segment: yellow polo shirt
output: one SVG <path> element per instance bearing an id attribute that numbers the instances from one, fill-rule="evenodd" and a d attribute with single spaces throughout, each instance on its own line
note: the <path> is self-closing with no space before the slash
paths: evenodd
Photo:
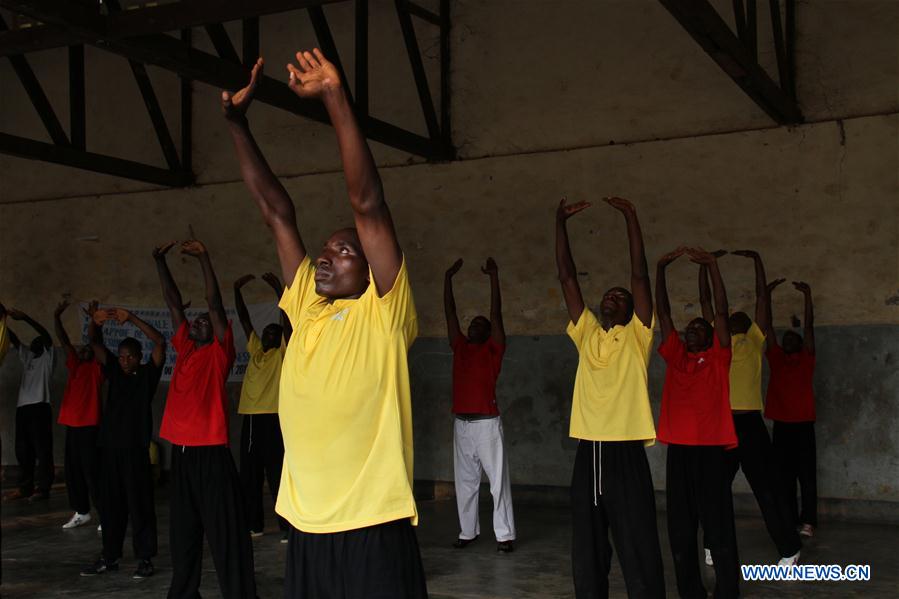
<path id="1" fill-rule="evenodd" d="M 8 331 L 6 325 L 6 316 L 4 315 L 0 320 L 0 362 L 1 364 L 8 350 L 9 344 L 9 338 Z"/>
<path id="2" fill-rule="evenodd" d="M 732 410 L 763 410 L 761 388 L 762 358 L 764 353 L 766 336 L 754 321 L 746 334 L 731 335 L 732 357 L 730 372 L 730 401 Z"/>
<path id="3" fill-rule="evenodd" d="M 404 260 L 392 289 L 380 298 L 373 283 L 359 299 L 328 301 L 315 293 L 314 266 L 307 256 L 301 263 L 291 286 L 284 292 L 279 306 L 288 316 L 294 329 L 282 367 L 279 414 L 285 449 L 284 465 L 275 511 L 300 530 L 312 533 L 334 533 L 406 518 L 417 524 L 417 511 L 412 492 L 413 468 L 412 418 L 407 353 L 418 332 L 417 316 Z"/>
<path id="4" fill-rule="evenodd" d="M 568 323 L 567 332 L 578 349 L 579 359 L 575 383 L 569 433 L 572 438 L 597 441 L 644 440 L 649 446 L 655 442 L 655 428 L 649 400 L 647 369 L 652 346 L 653 330 L 645 325 L 635 314 L 626 325 L 616 325 L 606 332 L 593 313 L 585 308 L 577 323 Z"/>
<path id="5" fill-rule="evenodd" d="M 283 359 L 286 348 L 282 339 L 280 347 L 265 351 L 257 334 L 253 330 L 247 343 L 246 348 L 250 356 L 244 376 L 238 409 L 239 414 L 269 414 L 278 412 L 278 404 L 280 379 Z"/>

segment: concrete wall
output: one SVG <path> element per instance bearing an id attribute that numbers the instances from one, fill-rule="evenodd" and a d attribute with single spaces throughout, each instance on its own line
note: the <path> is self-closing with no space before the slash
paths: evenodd
<path id="1" fill-rule="evenodd" d="M 640 210 L 650 260 L 680 243 L 761 250 L 771 276 L 808 279 L 814 289 L 820 334 L 819 400 L 822 495 L 897 502 L 897 404 L 894 358 L 899 311 L 899 96 L 896 85 L 899 68 L 899 4 L 888 0 L 804 2 L 797 6 L 797 89 L 807 125 L 778 128 L 699 48 L 656 1 L 495 2 L 453 1 L 452 132 L 460 160 L 433 165 L 376 144 L 372 144 L 409 264 L 423 332 L 411 359 L 416 406 L 417 477 L 443 479 L 449 477 L 448 353 L 442 340 L 441 273 L 458 256 L 467 260 L 455 287 L 463 320 L 487 309 L 487 284 L 475 265 L 491 254 L 500 264 L 510 345 L 501 391 L 517 484 L 563 485 L 568 481 L 572 442 L 565 437 L 575 356 L 562 334 L 566 319 L 552 257 L 552 213 L 559 196 L 592 200 L 611 193 L 631 198 Z M 149 250 L 160 241 L 186 236 L 189 223 L 209 245 L 223 285 L 244 273 L 276 269 L 275 250 L 240 180 L 218 106 L 218 90 L 197 83 L 194 98 L 196 187 L 173 190 L 40 163 L 0 156 L 0 301 L 27 310 L 48 325 L 59 295 L 136 305 L 162 304 Z M 350 219 L 332 129 L 259 105 L 249 115 L 260 144 L 297 203 L 301 229 L 310 249 Z M 88 48 L 88 149 L 161 164 L 160 153 L 125 60 Z M 372 113 L 420 132 L 425 130 L 391 2 L 372 3 Z M 589 304 L 608 286 L 626 283 L 625 232 L 619 215 L 599 204 L 572 222 L 573 247 Z M 262 49 L 272 75 L 279 77 L 294 49 L 315 43 L 306 15 L 294 13 L 262 19 Z M 41 125 L 7 62 L 1 62 L 0 131 L 46 139 Z M 64 123 L 68 121 L 64 51 L 50 50 L 28 57 Z M 11 358 L 0 369 L 0 419 L 5 464 L 12 461 L 12 418 L 18 367 Z M 676 263 L 669 278 L 677 323 L 697 313 L 694 268 Z M 752 307 L 752 278 L 750 261 L 727 257 L 723 272 L 735 310 Z M 351 75 L 351 6 L 334 4 L 325 9 Z M 177 136 L 177 79 L 152 67 L 150 73 Z M 197 266 L 175 258 L 171 264 L 186 298 L 202 301 Z M 785 290 L 776 295 L 775 309 L 780 325 L 801 309 L 799 294 Z M 435 30 L 418 28 L 429 74 L 436 77 Z M 760 62 L 774 74 L 773 46 L 765 25 L 760 32 Z M 659 485 L 663 449 L 649 450 Z M 247 301 L 268 301 L 264 288 L 251 287 Z M 767 5 L 760 5 L 759 23 L 767 23 Z M 198 32 L 196 45 L 208 49 L 208 41 Z M 730 2 L 715 2 L 728 15 Z"/>

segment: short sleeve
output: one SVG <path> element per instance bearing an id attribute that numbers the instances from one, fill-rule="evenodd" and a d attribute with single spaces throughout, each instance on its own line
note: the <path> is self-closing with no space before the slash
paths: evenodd
<path id="1" fill-rule="evenodd" d="M 566 331 L 568 335 L 575 344 L 579 352 L 594 333 L 601 328 L 594 314 L 590 310 L 585 307 L 580 316 L 577 323 L 569 322 Z"/>
<path id="2" fill-rule="evenodd" d="M 19 359 L 23 365 L 26 365 L 31 355 L 30 347 L 29 347 L 24 343 L 20 343 L 17 353 Z"/>
<path id="3" fill-rule="evenodd" d="M 120 371 L 120 366 L 117 357 L 108 349 L 104 347 L 104 351 L 106 352 L 106 358 L 104 363 L 101 363 L 101 371 L 107 380 L 113 380 Z"/>
<path id="4" fill-rule="evenodd" d="M 217 346 L 223 353 L 226 365 L 226 370 L 230 370 L 236 358 L 236 351 L 234 341 L 232 324 L 229 320 L 222 340 L 220 340 L 215 336 L 215 342 Z"/>
<path id="5" fill-rule="evenodd" d="M 657 351 L 662 358 L 668 363 L 677 360 L 684 352 L 684 345 L 676 330 L 672 330 L 664 341 L 660 345 Z"/>
<path id="6" fill-rule="evenodd" d="M 497 372 L 501 371 L 502 362 L 506 347 L 506 345 L 495 341 L 492 336 L 488 340 L 488 347 L 493 365 Z"/>
<path id="7" fill-rule="evenodd" d="M 652 315 L 652 320 L 648 326 L 634 313 L 630 321 L 627 326 L 630 328 L 645 357 L 648 357 L 651 351 L 654 332 L 653 328 L 655 324 L 655 314 Z"/>
<path id="8" fill-rule="evenodd" d="M 315 292 L 315 268 L 308 254 L 301 262 L 297 269 L 293 282 L 283 292 L 278 306 L 288 317 L 293 328 L 298 328 L 299 319 L 304 309 L 317 300 L 319 296 Z"/>
<path id="9" fill-rule="evenodd" d="M 766 335 L 754 321 L 747 332 L 747 338 L 750 339 L 753 344 L 754 345 L 760 348 L 764 345 L 766 339 Z"/>
<path id="10" fill-rule="evenodd" d="M 776 363 L 780 361 L 783 356 L 783 350 L 777 343 L 772 343 L 768 345 L 765 353 L 766 357 L 770 363 Z"/>
<path id="11" fill-rule="evenodd" d="M 379 298 L 373 283 L 367 293 L 372 295 L 372 301 L 376 307 L 375 311 L 382 328 L 386 331 L 395 331 L 402 330 L 408 343 L 412 342 L 417 335 L 418 331 L 416 310 L 407 271 L 405 256 L 403 260 L 392 288 Z"/>
<path id="12" fill-rule="evenodd" d="M 9 344 L 9 336 L 8 331 L 6 325 L 6 320 L 5 316 L 0 317 L 0 363 L 3 359 L 8 350 Z"/>
<path id="13" fill-rule="evenodd" d="M 262 350 L 262 346 L 261 341 L 255 331 L 251 331 L 249 339 L 247 341 L 246 347 L 246 351 L 252 356 Z"/>
<path id="14" fill-rule="evenodd" d="M 466 338 L 463 334 L 459 333 L 453 339 L 450 344 L 452 349 L 455 354 L 464 346 L 466 342 Z"/>
<path id="15" fill-rule="evenodd" d="M 66 357 L 65 366 L 67 370 L 71 373 L 75 370 L 78 364 L 78 360 L 74 350 L 66 348 Z"/>
<path id="16" fill-rule="evenodd" d="M 171 340 L 171 344 L 177 355 L 187 352 L 193 346 L 193 342 L 189 337 L 189 325 L 187 320 L 185 319 L 180 325 L 175 334 Z"/>
<path id="17" fill-rule="evenodd" d="M 148 374 L 149 396 L 151 399 L 155 393 L 162 376 L 164 364 L 157 366 L 151 358 L 146 365 Z"/>

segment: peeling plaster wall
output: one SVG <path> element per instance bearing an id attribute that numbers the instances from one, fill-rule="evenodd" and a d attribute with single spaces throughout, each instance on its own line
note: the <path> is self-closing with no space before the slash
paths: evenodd
<path id="1" fill-rule="evenodd" d="M 797 92 L 807 125 L 778 128 L 710 59 L 656 1 L 453 1 L 452 131 L 460 160 L 433 165 L 376 143 L 372 146 L 409 263 L 423 334 L 410 361 L 416 400 L 417 478 L 448 479 L 449 379 L 441 301 L 442 272 L 458 256 L 467 261 L 455 284 L 461 319 L 487 310 L 488 289 L 477 263 L 492 254 L 500 264 L 507 328 L 514 336 L 501 383 L 516 484 L 565 485 L 570 471 L 571 441 L 565 437 L 575 356 L 564 336 L 565 315 L 552 256 L 552 213 L 559 196 L 595 200 L 609 193 L 630 197 L 640 210 L 649 260 L 682 243 L 761 250 L 770 276 L 809 280 L 814 290 L 820 334 L 819 436 L 821 496 L 898 502 L 896 335 L 899 318 L 899 37 L 899 3 L 886 0 L 797 3 Z M 277 259 L 269 237 L 240 180 L 219 107 L 218 90 L 194 84 L 194 188 L 174 190 L 0 155 L 0 301 L 26 310 L 48 325 L 59 296 L 150 306 L 162 304 L 149 250 L 162 240 L 185 237 L 189 223 L 209 246 L 223 286 L 241 274 L 276 269 Z M 303 236 L 311 249 L 351 219 L 332 129 L 258 104 L 250 116 L 259 143 L 296 202 Z M 88 47 L 88 149 L 162 165 L 161 153 L 125 60 Z M 372 114 L 424 134 L 424 126 L 392 3 L 372 3 Z M 591 305 L 608 286 L 626 283 L 625 231 L 618 213 L 598 204 L 571 223 L 572 243 L 585 295 Z M 283 77 L 283 64 L 296 48 L 311 44 L 314 36 L 304 13 L 262 18 L 262 50 L 270 76 Z M 0 132 L 48 139 L 7 61 L 0 62 Z M 28 57 L 64 124 L 68 122 L 65 51 L 49 50 Z M 12 429 L 19 368 L 12 356 L 0 368 L 0 419 L 5 463 L 14 463 Z M 694 267 L 677 263 L 669 276 L 675 319 L 681 325 L 697 313 Z M 734 309 L 752 309 L 752 268 L 748 260 L 728 256 L 721 264 Z M 150 72 L 174 137 L 179 136 L 177 78 L 152 67 Z M 350 4 L 325 7 L 352 80 L 352 10 Z M 171 264 L 186 298 L 202 301 L 198 268 L 177 258 Z M 776 75 L 765 2 L 759 5 L 759 62 Z M 437 84 L 436 30 L 420 25 L 418 33 L 431 83 Z M 802 310 L 799 294 L 785 289 L 776 296 L 774 309 L 780 326 Z M 663 484 L 663 448 L 649 450 L 657 486 Z M 249 287 L 247 301 L 269 301 L 264 287 Z M 60 395 L 65 372 L 55 372 L 54 389 Z M 715 0 L 721 14 L 730 15 L 730 2 Z M 208 40 L 198 33 L 195 44 L 210 52 Z M 236 45 L 240 28 L 228 26 Z M 62 431 L 56 444 L 61 464 Z"/>

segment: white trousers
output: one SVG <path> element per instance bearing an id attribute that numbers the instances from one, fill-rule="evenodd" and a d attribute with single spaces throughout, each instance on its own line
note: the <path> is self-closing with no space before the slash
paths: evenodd
<path id="1" fill-rule="evenodd" d="M 504 450 L 503 430 L 500 417 L 486 419 L 469 421 L 458 418 L 454 418 L 454 469 L 456 497 L 461 528 L 459 539 L 470 540 L 480 534 L 478 503 L 478 495 L 482 472 L 486 472 L 493 500 L 493 527 L 498 543 L 516 539 L 508 462 Z"/>

